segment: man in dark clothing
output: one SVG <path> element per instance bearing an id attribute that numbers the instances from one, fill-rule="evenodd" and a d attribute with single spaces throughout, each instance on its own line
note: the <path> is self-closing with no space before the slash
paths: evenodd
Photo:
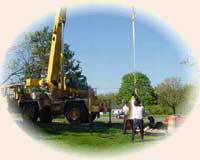
<path id="1" fill-rule="evenodd" d="M 134 143 L 134 139 L 136 130 L 138 127 L 140 131 L 141 140 L 143 143 L 144 138 L 144 125 L 143 118 L 145 114 L 145 112 L 144 108 L 141 104 L 138 98 L 136 97 L 131 100 L 130 111 L 130 119 L 132 119 L 132 137 L 131 142 Z"/>

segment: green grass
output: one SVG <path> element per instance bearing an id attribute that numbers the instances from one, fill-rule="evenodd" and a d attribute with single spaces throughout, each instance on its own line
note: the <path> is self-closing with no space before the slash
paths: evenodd
<path id="1" fill-rule="evenodd" d="M 109 114 L 103 114 L 101 115 L 99 116 L 101 117 L 109 117 Z M 113 116 L 112 113 L 111 116 Z"/>
<path id="2" fill-rule="evenodd" d="M 62 123 L 65 121 L 64 118 L 55 119 L 53 123 L 48 124 L 38 123 L 33 124 L 35 125 L 30 125 L 25 129 L 23 121 L 17 120 L 17 122 L 21 128 L 30 134 L 36 139 L 51 146 L 56 146 L 60 150 L 66 151 L 65 150 L 70 147 L 73 150 L 79 150 L 96 152 L 100 151 L 121 150 L 119 151 L 127 149 L 127 147 L 134 146 L 134 148 L 139 148 L 153 144 L 164 138 L 164 136 L 144 136 L 145 142 L 141 144 L 139 134 L 136 135 L 134 144 L 130 144 L 131 134 L 130 130 L 126 135 L 122 134 L 122 121 L 115 121 L 110 128 L 104 121 L 98 121 L 94 123 L 92 128 L 89 127 L 89 125 L 80 125 L 82 126 L 74 125 L 70 125 L 66 123 Z"/>

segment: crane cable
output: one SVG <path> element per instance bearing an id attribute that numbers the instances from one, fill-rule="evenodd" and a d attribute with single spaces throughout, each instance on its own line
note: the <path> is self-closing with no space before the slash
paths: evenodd
<path id="1" fill-rule="evenodd" d="M 133 70 L 135 73 L 136 67 L 136 44 L 135 29 L 135 11 L 133 6 L 132 8 L 132 34 L 133 38 L 132 36 L 133 40 Z M 137 83 L 136 75 L 134 75 L 134 81 L 135 91 L 134 89 L 135 95 L 137 95 L 136 81 Z"/>

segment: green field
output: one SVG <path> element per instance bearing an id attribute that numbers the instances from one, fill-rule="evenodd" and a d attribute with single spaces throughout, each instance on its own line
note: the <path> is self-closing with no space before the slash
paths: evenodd
<path id="1" fill-rule="evenodd" d="M 44 124 L 39 122 L 25 127 L 25 123 L 18 118 L 16 121 L 19 126 L 34 138 L 42 142 L 54 147 L 55 146 L 60 150 L 66 151 L 69 147 L 73 150 L 91 151 L 94 152 L 101 151 L 120 150 L 124 150 L 128 147 L 140 148 L 142 147 L 151 145 L 159 141 L 165 137 L 164 135 L 155 136 L 151 135 L 145 135 L 144 139 L 144 143 L 141 143 L 139 134 L 136 135 L 134 144 L 130 144 L 131 134 L 130 130 L 126 135 L 122 134 L 122 120 L 117 120 L 113 122 L 110 128 L 106 121 L 100 120 L 95 121 L 90 128 L 88 124 L 80 125 L 71 125 L 67 124 L 65 118 L 59 118 L 54 120 L 53 123 L 48 124 Z"/>

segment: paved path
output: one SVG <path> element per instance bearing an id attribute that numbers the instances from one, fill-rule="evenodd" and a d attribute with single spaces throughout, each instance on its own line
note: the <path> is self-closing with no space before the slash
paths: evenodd
<path id="1" fill-rule="evenodd" d="M 96 119 L 95 121 L 106 121 L 104 122 L 109 121 L 109 117 L 105 117 L 101 116 L 101 117 Z M 123 124 L 123 119 L 117 119 L 116 117 L 112 117 L 111 121 L 114 122 L 122 122 Z M 163 122 L 164 118 L 155 118 L 154 116 L 155 122 Z M 144 121 L 147 122 L 148 122 L 148 120 L 145 116 Z"/>

